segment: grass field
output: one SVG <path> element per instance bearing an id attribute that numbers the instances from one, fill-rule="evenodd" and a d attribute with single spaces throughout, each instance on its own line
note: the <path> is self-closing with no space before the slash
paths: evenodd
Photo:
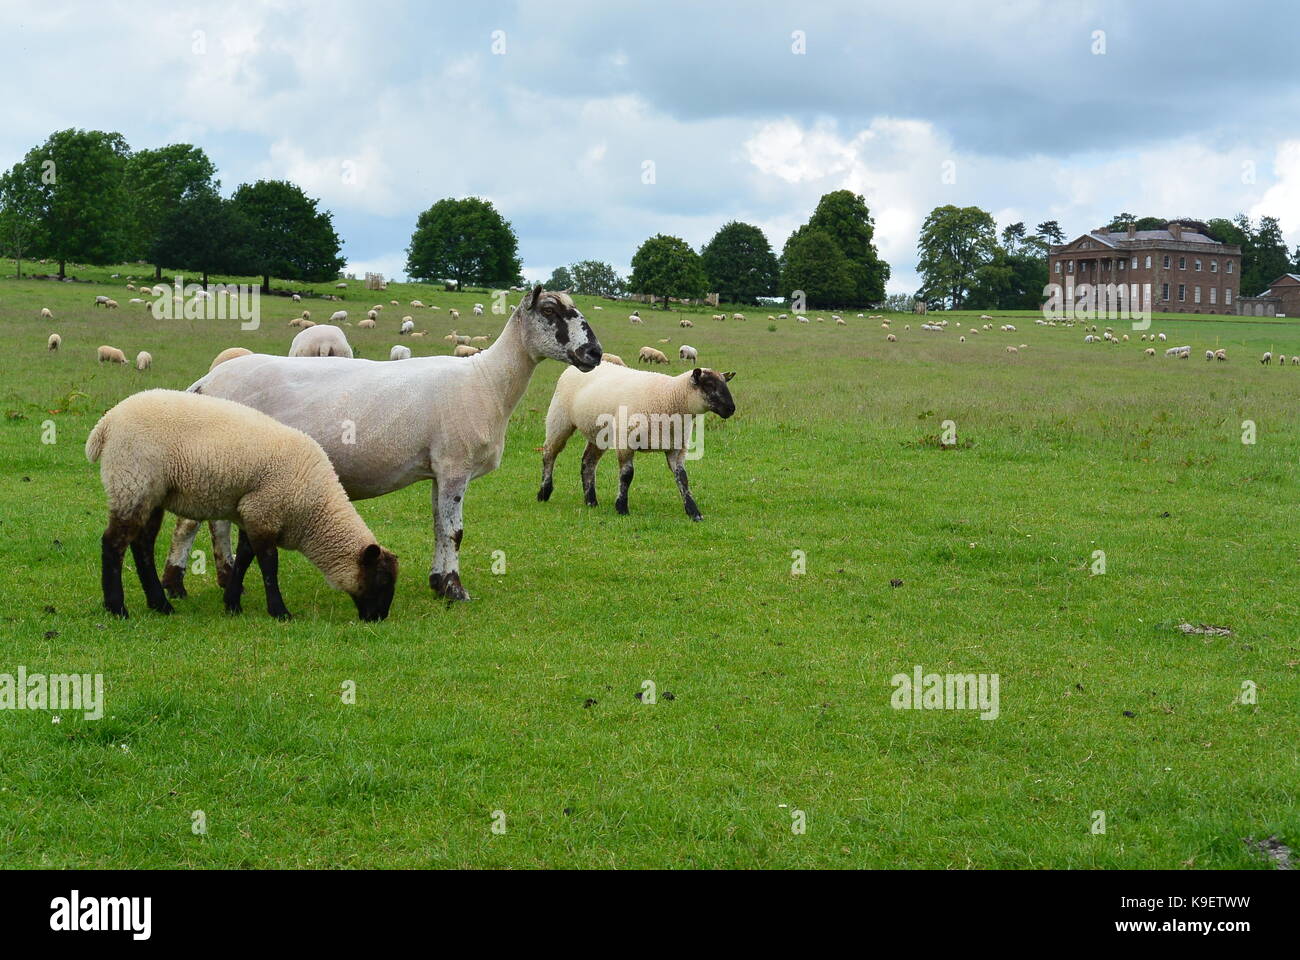
<path id="1" fill-rule="evenodd" d="M 8 867 L 592 867 L 1267 868 L 1242 838 L 1300 840 L 1297 462 L 1300 457 L 1300 368 L 1259 365 L 1263 349 L 1300 354 L 1300 323 L 1157 317 L 1152 328 L 1194 348 L 1191 361 L 1143 358 L 1140 344 L 1085 346 L 1081 329 L 1037 328 L 1026 314 L 1014 334 L 924 334 L 913 317 L 895 319 L 896 344 L 869 320 L 768 328 L 766 308 L 726 323 L 642 309 L 643 327 L 627 323 L 628 305 L 579 299 L 607 351 L 632 359 L 642 344 L 695 344 L 704 365 L 735 371 L 736 416 L 707 422 L 704 459 L 687 466 L 705 522 L 690 523 L 662 458 L 640 457 L 628 518 L 614 514 L 615 458 L 601 462 L 598 509 L 582 506 L 576 444 L 560 458 L 551 502 L 536 502 L 544 413 L 560 365 L 544 362 L 514 415 L 501 469 L 470 485 L 461 571 L 474 602 L 447 607 L 426 586 L 433 544 L 427 484 L 357 505 L 403 566 L 390 620 L 368 626 L 299 554 L 283 554 L 280 577 L 293 622 L 268 620 L 255 574 L 242 618 L 224 616 L 210 566 L 169 619 L 148 612 L 131 570 L 124 579 L 132 620 L 115 622 L 100 608 L 98 542 L 106 517 L 98 473 L 81 451 L 88 429 L 112 403 L 144 387 L 186 388 L 226 345 L 284 354 L 295 305 L 264 299 L 262 326 L 148 319 L 105 269 L 98 284 L 0 280 L 0 534 L 0 671 L 103 673 L 105 717 L 0 710 L 0 843 Z M 353 286 L 343 304 L 357 320 L 372 302 L 419 298 L 443 312 L 388 306 L 377 329 L 347 331 L 363 357 L 386 357 L 404 313 L 430 332 L 414 353 L 447 352 L 448 307 L 461 309 L 460 332 L 496 333 L 503 318 L 468 316 L 481 295 L 394 284 L 382 295 Z M 989 722 L 972 711 L 891 709 L 892 675 L 925 672 L 997 674 L 1001 715 Z M 151 372 L 95 363 L 99 343 L 153 352 Z M 1229 626 L 1231 635 L 1184 635 L 1182 621 Z M 1226 347 L 1229 363 L 1205 363 L 1205 347 Z M 957 445 L 941 447 L 942 421 L 955 422 Z M 91 306 L 101 292 L 123 303 L 112 313 Z M 656 684 L 657 703 L 637 700 L 645 680 Z M 1243 420 L 1257 424 L 1257 443 L 1243 444 Z M 806 573 L 792 575 L 793 552 L 806 555 Z M 51 331 L 64 337 L 57 355 L 44 349 Z M 1257 686 L 1257 703 L 1241 702 L 1244 682 Z M 492 573 L 493 551 L 504 551 L 506 572 Z M 319 321 L 334 307 L 304 302 Z"/>

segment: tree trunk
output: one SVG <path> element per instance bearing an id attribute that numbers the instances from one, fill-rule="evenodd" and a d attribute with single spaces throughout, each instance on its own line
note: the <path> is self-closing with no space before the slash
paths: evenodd
<path id="1" fill-rule="evenodd" d="M 271 290 L 269 280 L 269 274 L 264 273 L 262 280 L 262 293 L 265 295 L 270 295 Z"/>
<path id="2" fill-rule="evenodd" d="M 66 261 L 60 259 L 59 264 L 58 278 L 61 280 L 64 279 L 66 274 L 65 271 Z"/>
<path id="3" fill-rule="evenodd" d="M 203 273 L 202 285 L 205 291 L 208 287 L 209 274 L 205 269 Z"/>
<path id="4" fill-rule="evenodd" d="M 160 281 L 162 276 L 162 269 L 161 264 L 155 264 L 155 282 Z"/>

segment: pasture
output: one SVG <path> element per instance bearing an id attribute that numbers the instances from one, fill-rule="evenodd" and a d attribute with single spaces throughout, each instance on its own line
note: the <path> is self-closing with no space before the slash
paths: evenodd
<path id="1" fill-rule="evenodd" d="M 1151 328 L 1192 347 L 1192 360 L 1145 359 L 1135 331 L 1126 345 L 1084 345 L 1082 328 L 1039 328 L 1024 314 L 1010 333 L 924 333 L 917 317 L 895 317 L 891 344 L 876 320 L 768 324 L 769 308 L 744 308 L 748 322 L 641 308 L 644 325 L 629 325 L 630 305 L 577 297 L 605 349 L 634 364 L 639 346 L 697 346 L 701 365 L 734 371 L 735 417 L 706 420 L 704 458 L 686 465 L 705 522 L 690 523 L 661 456 L 640 455 L 629 517 L 615 515 L 616 458 L 601 461 L 596 509 L 582 505 L 577 441 L 559 458 L 551 502 L 536 502 L 546 406 L 561 366 L 544 361 L 514 414 L 501 468 L 469 486 L 460 573 L 474 601 L 447 606 L 426 585 L 433 544 L 427 483 L 357 506 L 402 565 L 390 619 L 367 625 L 298 553 L 281 554 L 281 581 L 294 621 L 266 618 L 259 577 L 249 574 L 242 618 L 224 615 L 211 563 L 170 618 L 147 611 L 132 570 L 123 576 L 132 620 L 116 622 L 101 609 L 98 547 L 106 516 L 100 478 L 81 448 L 98 415 L 127 394 L 150 387 L 186 388 L 225 346 L 285 354 L 301 307 L 323 322 L 340 305 L 356 323 L 372 303 L 390 301 L 374 330 L 346 329 L 361 357 L 383 359 L 401 341 L 419 355 L 450 352 L 446 332 L 496 335 L 505 317 L 469 314 L 486 296 L 397 283 L 381 294 L 352 283 L 343 304 L 264 297 L 261 328 L 243 333 L 233 321 L 156 320 L 132 305 L 118 270 L 76 271 L 98 283 L 0 280 L 0 536 L 0 671 L 103 673 L 106 716 L 0 710 L 0 843 L 10 867 L 496 867 L 1267 868 L 1242 838 L 1300 843 L 1300 604 L 1296 603 L 1300 367 L 1261 366 L 1263 350 L 1300 355 L 1300 322 L 1156 317 Z M 891 676 L 927 672 L 998 675 L 1001 713 L 891 708 Z M 151 371 L 95 363 L 99 343 L 153 354 Z M 1182 622 L 1229 627 L 1230 634 L 1183 634 Z M 397 337 L 406 313 L 427 338 Z M 956 445 L 940 444 L 945 420 L 955 423 Z M 117 298 L 119 310 L 95 309 L 96 294 Z M 1203 361 L 1212 347 L 1228 350 L 1227 364 Z M 657 703 L 637 698 L 652 680 Z"/>

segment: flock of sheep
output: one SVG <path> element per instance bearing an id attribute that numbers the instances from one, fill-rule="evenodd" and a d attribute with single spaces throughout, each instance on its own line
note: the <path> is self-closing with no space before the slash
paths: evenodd
<path id="1" fill-rule="evenodd" d="M 184 571 L 198 528 L 206 520 L 212 532 L 217 577 L 228 610 L 239 613 L 245 572 L 256 559 L 265 585 L 268 614 L 289 617 L 278 583 L 278 549 L 299 550 L 321 571 L 329 585 L 350 594 L 363 621 L 387 617 L 397 577 L 397 557 L 380 545 L 351 502 L 382 495 L 426 479 L 433 481 L 435 548 L 428 583 L 438 595 L 455 601 L 470 598 L 458 575 L 464 498 L 469 482 L 499 466 L 508 423 L 539 361 L 550 358 L 572 366 L 560 377 L 548 414 L 540 501 L 550 498 L 554 460 L 575 431 L 587 438 L 581 473 L 585 500 L 595 506 L 595 465 L 606 450 L 617 450 L 620 462 L 617 512 L 626 513 L 633 458 L 638 450 L 663 451 L 689 517 L 702 520 L 683 467 L 690 433 L 608 433 L 601 420 L 621 416 L 692 418 L 710 412 L 729 418 L 736 408 L 727 385 L 734 375 L 697 367 L 675 376 L 630 368 L 602 350 L 593 330 L 567 293 L 545 292 L 540 285 L 524 295 L 494 342 L 482 350 L 451 333 L 458 354 L 411 358 L 407 347 L 394 363 L 356 359 L 341 325 L 313 323 L 305 311 L 287 357 L 258 354 L 240 346 L 224 349 L 188 391 L 148 390 L 129 396 L 103 415 L 86 441 L 86 457 L 99 464 L 110 515 L 101 550 L 101 583 L 106 610 L 126 617 L 120 570 L 129 546 L 149 609 L 171 614 L 170 598 L 185 597 Z M 165 512 L 178 517 L 162 578 L 157 573 L 153 549 Z M 98 352 L 102 361 L 125 362 L 123 351 L 105 346 Z M 237 548 L 230 544 L 231 523 L 240 527 Z M 398 335 L 416 335 L 404 317 Z M 382 307 L 375 305 L 365 319 L 375 321 Z M 48 347 L 57 351 L 62 341 L 55 333 Z M 694 348 L 683 348 L 678 356 L 694 358 Z M 329 318 L 346 324 L 345 310 Z"/>

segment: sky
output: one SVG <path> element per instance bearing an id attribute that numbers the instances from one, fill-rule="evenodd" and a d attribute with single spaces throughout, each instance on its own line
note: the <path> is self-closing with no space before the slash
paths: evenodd
<path id="1" fill-rule="evenodd" d="M 876 245 L 893 270 L 890 293 L 918 289 L 916 240 L 928 211 L 945 204 L 982 206 L 1000 225 L 1056 219 L 1071 237 L 1103 225 L 1121 212 L 1160 217 L 1277 216 L 1290 246 L 1300 245 L 1300 72 L 1294 61 L 1300 2 L 1033 0 L 866 2 L 457 2 L 154 2 L 150 0 L 20 3 L 0 0 L 16 94 L 0 99 L 0 164 L 7 168 L 54 130 L 72 127 L 120 131 L 135 149 L 193 142 L 214 158 L 225 193 L 258 178 L 290 178 L 333 213 L 350 269 L 400 277 L 417 214 L 442 197 L 489 198 L 514 226 L 529 281 L 579 259 L 606 260 L 624 274 L 639 243 L 658 232 L 680 236 L 697 249 L 733 218 L 761 226 L 777 253 L 825 192 L 846 187 L 864 195 L 876 223 Z"/>

